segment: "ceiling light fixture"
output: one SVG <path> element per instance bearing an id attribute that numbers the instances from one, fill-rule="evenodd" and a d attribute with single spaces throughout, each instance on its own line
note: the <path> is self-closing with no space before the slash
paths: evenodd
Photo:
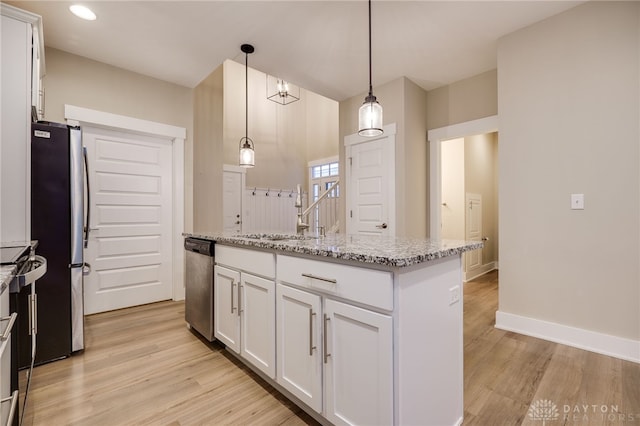
<path id="1" fill-rule="evenodd" d="M 267 99 L 282 105 L 290 104 L 300 99 L 300 88 L 282 79 L 281 79 L 267 75 Z"/>
<path id="2" fill-rule="evenodd" d="M 248 54 L 254 53 L 254 47 L 249 44 L 241 44 L 241 51 L 245 53 L 245 136 L 241 138 L 240 142 L 239 161 L 239 166 L 249 168 L 255 166 L 255 156 L 254 143 L 248 136 Z"/>
<path id="3" fill-rule="evenodd" d="M 383 111 L 382 106 L 378 103 L 376 98 L 373 94 L 372 85 L 372 70 L 371 27 L 371 0 L 369 0 L 368 3 L 369 16 L 368 14 L 369 24 L 369 89 L 368 96 L 366 96 L 363 104 L 359 110 L 359 127 L 358 134 L 367 137 L 380 136 L 383 132 Z"/>
<path id="4" fill-rule="evenodd" d="M 96 16 L 94 12 L 87 7 L 82 5 L 77 5 L 77 4 L 69 7 L 70 10 L 73 14 L 82 19 L 91 21 L 96 20 Z"/>

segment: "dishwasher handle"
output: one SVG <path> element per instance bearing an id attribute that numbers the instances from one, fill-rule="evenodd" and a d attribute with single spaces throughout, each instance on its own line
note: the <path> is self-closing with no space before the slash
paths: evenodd
<path id="1" fill-rule="evenodd" d="M 208 256 L 214 256 L 214 248 L 215 244 L 214 241 L 189 237 L 185 238 L 184 245 L 185 250 L 197 253 Z"/>

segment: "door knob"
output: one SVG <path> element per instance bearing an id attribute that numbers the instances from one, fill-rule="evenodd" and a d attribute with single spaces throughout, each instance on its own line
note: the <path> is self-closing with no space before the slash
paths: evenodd
<path id="1" fill-rule="evenodd" d="M 379 225 L 376 225 L 376 228 L 381 229 L 387 229 L 388 225 L 385 223 L 383 223 Z"/>

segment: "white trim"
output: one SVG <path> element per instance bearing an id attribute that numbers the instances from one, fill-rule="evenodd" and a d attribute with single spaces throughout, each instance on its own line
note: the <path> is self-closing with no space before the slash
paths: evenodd
<path id="1" fill-rule="evenodd" d="M 497 269 L 497 262 L 493 261 L 495 262 L 490 262 L 482 265 L 474 269 L 473 275 L 468 275 L 468 271 L 465 271 L 464 276 L 464 282 L 467 282 L 479 277 L 487 273 Z"/>
<path id="2" fill-rule="evenodd" d="M 100 126 L 115 129 L 123 129 L 157 137 L 172 139 L 186 139 L 186 129 L 184 128 L 146 120 L 139 119 L 111 113 L 94 110 L 65 104 L 65 118 L 75 120 L 81 123 L 86 123 L 95 126 Z"/>
<path id="3" fill-rule="evenodd" d="M 428 132 L 427 138 L 429 142 L 430 172 L 429 184 L 430 198 L 430 213 L 429 236 L 433 239 L 440 239 L 441 209 L 441 142 L 452 139 L 479 134 L 491 133 L 498 131 L 498 115 L 492 116 L 467 122 L 430 130 Z"/>
<path id="4" fill-rule="evenodd" d="M 334 156 L 322 159 L 312 160 L 308 162 L 308 167 L 311 168 L 311 167 L 330 163 L 334 163 L 339 162 L 339 157 L 337 156 Z"/>
<path id="5" fill-rule="evenodd" d="M 226 172 L 230 172 L 241 173 L 246 175 L 247 168 L 236 165 L 223 164 L 223 171 Z M 244 189 L 244 184 L 243 187 Z"/>
<path id="6" fill-rule="evenodd" d="M 150 136 L 166 139 L 172 141 L 172 151 L 173 171 L 172 175 L 173 189 L 172 224 L 172 253 L 173 285 L 173 300 L 183 300 L 185 296 L 184 283 L 185 285 L 184 270 L 185 261 L 183 244 L 185 196 L 184 191 L 184 147 L 186 136 L 185 128 L 99 111 L 65 104 L 65 118 L 69 124 L 78 125 L 88 125 L 110 129 L 131 131 Z"/>
<path id="7" fill-rule="evenodd" d="M 383 127 L 383 132 L 381 135 L 374 137 L 363 137 L 356 133 L 344 137 L 344 146 L 346 147 L 361 143 L 373 141 L 384 138 L 390 136 L 395 136 L 397 132 L 396 131 L 396 123 L 391 123 Z"/>
<path id="8" fill-rule="evenodd" d="M 640 363 L 640 341 L 620 337 L 536 319 L 499 311 L 496 311 L 496 328 L 527 335 L 589 351 L 633 362 Z"/>

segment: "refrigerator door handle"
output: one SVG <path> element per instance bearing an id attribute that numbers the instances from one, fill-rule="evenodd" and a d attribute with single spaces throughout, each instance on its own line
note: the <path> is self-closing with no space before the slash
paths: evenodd
<path id="1" fill-rule="evenodd" d="M 85 171 L 86 185 L 86 201 L 87 199 L 86 208 L 86 214 L 85 227 L 84 229 L 85 233 L 84 244 L 84 248 L 88 248 L 89 234 L 92 229 L 90 226 L 90 221 L 91 217 L 90 212 L 91 207 L 89 174 L 87 148 L 83 146 L 84 167 Z"/>

